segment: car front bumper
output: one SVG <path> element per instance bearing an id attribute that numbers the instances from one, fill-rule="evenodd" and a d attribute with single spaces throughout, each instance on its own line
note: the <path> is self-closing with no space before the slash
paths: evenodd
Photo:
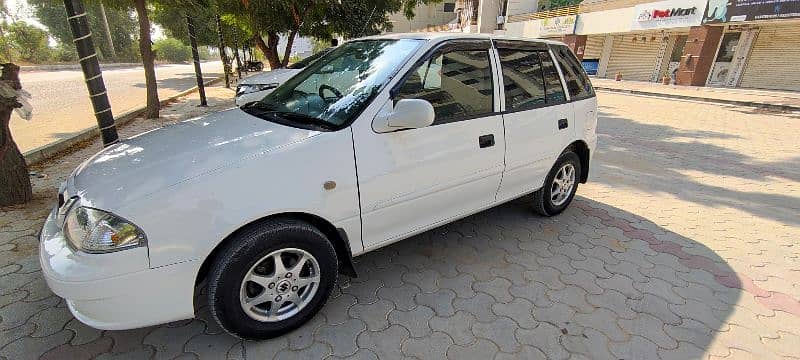
<path id="1" fill-rule="evenodd" d="M 55 294 L 65 299 L 72 314 L 80 321 L 92 327 L 107 330 L 117 330 L 137 328 L 194 317 L 193 301 L 195 279 L 200 261 L 189 261 L 153 269 L 149 268 L 147 248 L 141 247 L 104 254 L 90 254 L 74 250 L 62 233 L 54 210 L 46 220 L 40 236 L 40 261 L 43 274 L 48 285 Z"/>

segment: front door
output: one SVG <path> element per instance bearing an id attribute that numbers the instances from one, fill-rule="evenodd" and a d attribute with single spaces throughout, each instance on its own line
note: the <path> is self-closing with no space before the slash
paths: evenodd
<path id="1" fill-rule="evenodd" d="M 707 85 L 712 86 L 723 86 L 725 85 L 731 70 L 731 65 L 741 34 L 740 32 L 730 32 L 723 35 L 714 63 L 707 82 Z"/>
<path id="2" fill-rule="evenodd" d="M 387 100 L 382 111 L 390 111 L 397 100 L 410 98 L 427 100 L 434 106 L 435 120 L 431 126 L 388 133 L 378 133 L 361 127 L 354 131 L 354 139 L 361 205 L 364 247 L 368 250 L 489 206 L 494 203 L 504 166 L 504 133 L 502 119 L 495 106 L 495 81 L 490 54 L 491 42 L 482 40 L 461 40 L 446 43 L 417 63 L 396 90 L 394 98 Z"/>

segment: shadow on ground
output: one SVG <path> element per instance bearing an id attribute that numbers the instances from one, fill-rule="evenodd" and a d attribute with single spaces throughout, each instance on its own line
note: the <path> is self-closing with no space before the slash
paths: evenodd
<path id="1" fill-rule="evenodd" d="M 701 141 L 707 139 L 731 139 L 730 135 L 706 131 L 685 131 L 662 125 L 646 124 L 618 116 L 608 109 L 601 110 L 598 131 L 599 141 L 604 145 L 598 149 L 592 171 L 603 175 L 591 179 L 614 187 L 630 186 L 642 191 L 654 193 L 667 193 L 686 201 L 714 207 L 729 207 L 743 210 L 755 216 L 769 218 L 783 223 L 799 225 L 800 198 L 777 193 L 740 191 L 732 188 L 713 185 L 723 178 L 730 177 L 765 182 L 774 177 L 796 182 L 800 181 L 800 169 L 796 166 L 800 161 L 800 157 L 778 162 L 765 162 L 724 147 Z M 703 176 L 686 176 L 685 171 L 703 172 Z M 712 178 L 715 181 L 703 182 L 703 177 Z M 652 153 L 642 155 L 642 150 Z"/>
<path id="2" fill-rule="evenodd" d="M 401 355 L 425 358 L 459 358 L 473 351 L 488 359 L 500 351 L 526 358 L 580 354 L 594 358 L 654 358 L 660 349 L 677 349 L 680 342 L 692 344 L 679 349 L 686 358 L 701 358 L 718 331 L 728 330 L 724 324 L 740 296 L 740 280 L 726 262 L 702 244 L 669 231 L 637 215 L 579 196 L 573 206 L 560 216 L 552 218 L 535 217 L 523 198 L 435 229 L 357 258 L 358 278 L 342 277 L 333 298 L 311 322 L 284 337 L 262 342 L 238 343 L 230 337 L 219 350 L 233 357 L 240 350 L 252 358 L 279 354 L 313 358 L 327 355 L 373 354 L 378 358 L 394 358 Z M 179 334 L 193 327 L 197 333 L 220 333 L 209 313 L 204 296 L 198 298 L 199 318 L 158 331 Z"/>

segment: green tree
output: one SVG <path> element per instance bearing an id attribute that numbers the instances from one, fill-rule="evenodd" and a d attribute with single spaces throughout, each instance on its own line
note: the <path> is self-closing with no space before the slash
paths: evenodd
<path id="1" fill-rule="evenodd" d="M 51 50 L 48 45 L 48 36 L 47 32 L 34 26 L 27 24 L 26 22 L 18 21 L 9 26 L 7 32 L 8 41 L 12 50 L 21 60 L 36 63 L 46 60 L 50 57 Z"/>
<path id="2" fill-rule="evenodd" d="M 183 62 L 191 60 L 191 48 L 183 43 L 179 40 L 172 38 L 167 38 L 156 41 L 153 46 L 159 60 L 164 60 L 172 62 Z"/>
<path id="3" fill-rule="evenodd" d="M 288 63 L 292 44 L 297 36 L 308 36 L 320 39 L 330 39 L 337 35 L 349 38 L 374 34 L 391 28 L 388 14 L 402 11 L 409 19 L 414 16 L 413 9 L 420 4 L 436 3 L 442 0 L 283 0 L 279 1 L 269 0 L 216 0 L 216 4 L 226 23 L 234 26 L 251 35 L 256 46 L 264 55 L 272 68 L 283 67 Z M 286 49 L 278 49 L 279 35 L 287 36 Z M 284 54 L 281 59 L 278 54 Z"/>
<path id="4" fill-rule="evenodd" d="M 136 19 L 131 11 L 130 4 L 117 4 L 105 7 L 106 14 L 108 19 L 113 44 L 116 51 L 116 59 L 112 58 L 111 45 L 103 34 L 105 30 L 103 25 L 99 1 L 88 1 L 85 5 L 89 22 L 94 34 L 93 40 L 101 60 L 135 61 L 139 60 L 138 50 L 136 46 L 136 32 L 137 24 Z M 56 0 L 28 0 L 38 21 L 47 27 L 51 36 L 66 46 L 74 46 L 63 2 Z"/>

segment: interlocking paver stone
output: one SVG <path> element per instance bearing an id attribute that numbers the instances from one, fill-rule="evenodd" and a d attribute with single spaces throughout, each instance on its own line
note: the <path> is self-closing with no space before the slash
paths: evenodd
<path id="1" fill-rule="evenodd" d="M 428 335 L 431 331 L 429 324 L 430 319 L 435 315 L 434 311 L 432 309 L 425 306 L 419 306 L 414 309 L 409 311 L 395 310 L 389 313 L 389 321 L 393 324 L 399 324 L 409 331 L 412 337 L 420 337 Z"/>
<path id="2" fill-rule="evenodd" d="M 476 321 L 475 316 L 469 313 L 463 311 L 459 311 L 451 317 L 434 317 L 430 319 L 429 324 L 432 330 L 448 334 L 453 340 L 455 344 L 464 345 L 474 342 L 474 336 L 471 330 L 473 325 Z"/>
<path id="3" fill-rule="evenodd" d="M 433 332 L 427 336 L 420 338 L 411 338 L 404 341 L 401 348 L 404 355 L 413 356 L 422 359 L 440 359 L 445 358 L 447 350 L 453 343 L 451 338 L 445 334 L 440 332 Z"/>
<path id="4" fill-rule="evenodd" d="M 359 334 L 357 341 L 359 347 L 371 350 L 374 353 L 381 359 L 395 359 L 403 357 L 401 350 L 401 345 L 410 335 L 409 331 L 401 325 L 392 325 L 384 330 L 376 332 L 369 331 L 365 331 Z"/>
<path id="5" fill-rule="evenodd" d="M 490 323 L 476 322 L 472 327 L 472 332 L 476 337 L 490 340 L 499 347 L 502 352 L 513 353 L 517 351 L 520 345 L 515 338 L 514 331 L 517 326 L 512 320 L 506 317 L 497 317 L 496 320 Z"/>
<path id="6" fill-rule="evenodd" d="M 56 187 L 75 166 L 100 148 L 96 142 L 31 169 L 49 177 L 32 179 L 35 197 L 31 204 L 0 209 L 0 358 L 145 358 L 312 359 L 479 358 L 516 359 L 679 358 L 800 358 L 796 343 L 800 342 L 800 245 L 800 177 L 796 114 L 756 111 L 752 109 L 599 93 L 599 146 L 592 160 L 590 183 L 581 184 L 573 205 L 556 218 L 533 216 L 528 198 L 518 199 L 354 259 L 360 276 L 352 279 L 343 276 L 323 310 L 307 324 L 284 336 L 263 342 L 241 341 L 229 336 L 213 321 L 203 290 L 198 294 L 197 319 L 129 331 L 101 331 L 85 326 L 69 315 L 65 302 L 51 295 L 39 269 L 37 234 L 52 205 Z M 211 108 L 196 108 L 196 96 L 169 106 L 160 120 L 137 120 L 119 128 L 123 137 L 229 105 L 232 91 L 210 86 Z"/>
<path id="7" fill-rule="evenodd" d="M 336 325 L 323 325 L 314 332 L 314 336 L 319 341 L 332 346 L 332 354 L 339 356 L 347 356 L 356 352 L 358 348 L 356 341 L 357 335 L 366 330 L 366 325 L 363 321 L 356 319 L 350 319 L 344 323 Z"/>
<path id="8" fill-rule="evenodd" d="M 374 303 L 364 305 L 360 304 L 356 304 L 351 307 L 348 312 L 350 316 L 361 320 L 367 325 L 367 329 L 371 331 L 376 331 L 384 329 L 389 326 L 388 315 L 394 308 L 394 304 L 392 302 L 384 300 L 380 300 Z"/>
<path id="9" fill-rule="evenodd" d="M 532 346 L 554 359 L 565 359 L 569 357 L 568 351 L 563 347 L 559 341 L 562 332 L 560 328 L 548 323 L 542 323 L 536 328 L 531 330 L 518 328 L 515 332 L 516 339 L 519 343 Z"/>
<path id="10" fill-rule="evenodd" d="M 469 345 L 454 345 L 450 346 L 446 353 L 448 358 L 468 360 L 472 359 L 475 360 L 494 359 L 499 350 L 497 346 L 490 341 L 484 339 L 481 339 Z"/>

